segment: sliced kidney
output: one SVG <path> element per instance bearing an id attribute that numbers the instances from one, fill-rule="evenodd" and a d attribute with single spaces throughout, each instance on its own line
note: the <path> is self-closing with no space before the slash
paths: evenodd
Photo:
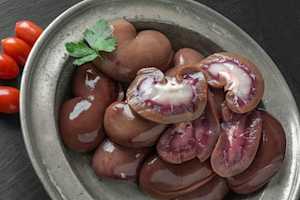
<path id="1" fill-rule="evenodd" d="M 206 109 L 203 115 L 202 115 L 197 119 L 191 122 L 184 122 L 174 125 L 167 130 L 161 137 L 158 142 L 157 146 L 157 151 L 160 157 L 167 162 L 177 164 L 179 164 L 198 157 L 199 160 L 203 162 L 209 158 L 216 143 L 219 136 L 220 130 L 220 126 L 217 114 L 216 106 L 211 91 L 208 94 L 208 101 Z"/>
<path id="2" fill-rule="evenodd" d="M 162 124 L 158 124 L 147 120 L 141 117 L 134 112 L 132 110 L 126 102 L 117 101 L 110 105 L 106 110 L 104 118 L 104 127 L 107 134 L 110 139 L 114 142 L 124 146 L 137 148 L 142 147 L 153 146 L 158 139 L 161 133 L 165 130 L 166 126 Z"/>
<path id="3" fill-rule="evenodd" d="M 146 193 L 150 195 L 155 198 L 162 199 L 174 199 L 174 198 L 188 193 L 196 190 L 211 180 L 215 175 L 211 169 L 208 162 L 202 163 L 197 159 L 194 159 L 183 164 L 177 165 L 167 163 L 160 159 L 158 156 L 154 155 L 147 159 L 141 169 L 139 179 L 139 185 L 142 190 Z"/>
<path id="4" fill-rule="evenodd" d="M 202 72 L 198 68 L 194 68 L 194 66 L 187 66 L 179 71 L 176 77 L 165 76 L 161 71 L 155 68 L 145 68 L 139 71 L 135 80 L 132 82 L 127 91 L 127 101 L 131 108 L 137 113 L 148 120 L 164 124 L 169 124 L 187 121 L 191 121 L 198 118 L 203 112 L 205 108 L 207 99 L 207 85 L 206 80 Z"/>
<path id="5" fill-rule="evenodd" d="M 194 159 L 197 155 L 197 146 L 195 138 L 194 129 L 192 123 L 188 122 L 185 122 L 178 124 L 171 127 L 161 136 L 156 147 L 159 155 L 163 160 L 169 163 L 178 164 Z"/>
<path id="6" fill-rule="evenodd" d="M 206 75 L 209 85 L 216 88 L 223 88 L 226 92 L 226 103 L 229 108 L 233 111 L 239 113 L 245 113 L 250 111 L 254 109 L 258 104 L 262 98 L 264 90 L 264 81 L 262 76 L 260 72 L 254 63 L 243 57 L 239 55 L 226 52 L 214 54 L 204 59 L 200 62 L 199 67 L 202 68 Z"/>
<path id="7" fill-rule="evenodd" d="M 220 134 L 220 124 L 218 119 L 218 115 L 216 102 L 212 93 L 209 90 L 208 95 L 208 102 L 205 113 L 193 122 L 193 124 L 195 132 L 195 137 L 197 144 L 197 156 L 199 160 L 203 162 L 208 159 L 211 155 Z"/>
<path id="8" fill-rule="evenodd" d="M 146 155 L 151 151 L 147 148 L 139 148 L 141 149 L 134 148 L 130 148 L 122 147 L 106 139 L 105 139 L 98 148 L 95 153 L 92 160 L 92 167 L 96 175 L 100 177 L 105 177 L 118 179 L 125 180 L 137 180 L 138 172 L 144 160 Z"/>
<path id="9" fill-rule="evenodd" d="M 223 177 L 231 177 L 239 174 L 243 172 L 250 166 L 254 159 L 258 148 L 261 137 L 262 127 L 262 118 L 260 112 L 254 111 L 248 114 L 240 115 L 232 121 L 222 123 L 221 128 L 221 133 L 217 143 L 213 151 L 211 158 L 211 164 L 214 171 L 219 175 Z"/>
<path id="10" fill-rule="evenodd" d="M 230 187 L 234 192 L 242 194 L 246 194 L 251 193 L 259 189 L 269 182 L 270 180 L 282 166 L 284 160 L 286 148 L 286 143 L 285 132 L 279 121 L 265 111 L 261 111 L 260 110 L 263 122 L 262 129 L 262 137 L 258 151 L 255 158 L 253 162 L 247 170 L 240 174 L 227 179 Z"/>

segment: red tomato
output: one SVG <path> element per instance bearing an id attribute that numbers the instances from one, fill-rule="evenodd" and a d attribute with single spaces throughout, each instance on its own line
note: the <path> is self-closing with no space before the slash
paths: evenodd
<path id="1" fill-rule="evenodd" d="M 17 77 L 19 73 L 19 68 L 16 62 L 9 56 L 4 54 L 0 54 L 0 79 L 4 79 L 5 80 L 9 79 L 13 79 Z"/>
<path id="2" fill-rule="evenodd" d="M 1 42 L 4 53 L 12 57 L 18 64 L 23 66 L 25 63 L 28 56 L 30 52 L 31 48 L 27 43 L 20 39 L 15 37 L 11 37 L 3 39 L 2 38 Z"/>
<path id="3" fill-rule="evenodd" d="M 23 40 L 30 45 L 33 46 L 34 44 L 41 34 L 43 30 L 43 29 L 33 22 L 28 20 L 24 20 L 22 21 L 18 21 L 16 24 L 15 28 L 15 32 L 17 37 Z"/>
<path id="4" fill-rule="evenodd" d="M 4 86 L 0 86 L 0 112 L 3 113 L 17 113 L 19 110 L 19 90 L 13 87 Z"/>

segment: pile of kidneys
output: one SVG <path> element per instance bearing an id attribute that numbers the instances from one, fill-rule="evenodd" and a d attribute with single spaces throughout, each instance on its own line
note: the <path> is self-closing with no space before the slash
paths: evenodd
<path id="1" fill-rule="evenodd" d="M 183 200 L 216 200 L 223 199 L 229 190 L 241 194 L 251 193 L 263 187 L 280 168 L 284 159 L 286 144 L 284 131 L 279 121 L 265 111 L 258 108 L 264 92 L 264 80 L 259 70 L 251 61 L 237 54 L 224 52 L 205 57 L 195 50 L 188 48 L 179 49 L 175 54 L 170 42 L 166 36 L 158 31 L 148 30 L 137 32 L 132 24 L 122 19 L 112 22 L 113 34 L 118 42 L 118 48 L 112 53 L 106 54 L 90 63 L 78 67 L 73 78 L 72 90 L 74 97 L 63 103 L 60 113 L 60 131 L 65 145 L 71 149 L 80 152 L 95 151 L 92 161 L 92 166 L 97 176 L 136 181 L 142 191 L 158 199 Z"/>

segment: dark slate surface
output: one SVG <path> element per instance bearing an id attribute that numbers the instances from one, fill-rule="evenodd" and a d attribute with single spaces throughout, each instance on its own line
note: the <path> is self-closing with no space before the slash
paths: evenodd
<path id="1" fill-rule="evenodd" d="M 198 0 L 201 2 L 217 10 L 229 18 L 252 36 L 266 51 L 274 60 L 287 80 L 293 92 L 297 102 L 300 106 L 300 50 L 300 1 L 296 0 L 275 1 L 273 0 Z M 49 198 L 42 186 L 33 169 L 25 149 L 20 129 L 18 116 L 10 116 L 0 115 L 0 200 L 48 200 Z M 8 0 L 0 0 L 0 39 L 12 35 L 14 25 L 16 20 L 25 19 L 30 19 L 45 27 L 57 16 L 63 11 L 72 5 L 80 1 L 78 0 Z"/>

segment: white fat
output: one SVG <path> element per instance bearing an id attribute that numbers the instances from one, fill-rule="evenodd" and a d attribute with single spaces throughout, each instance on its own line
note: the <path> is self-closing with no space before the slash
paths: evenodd
<path id="1" fill-rule="evenodd" d="M 125 114 L 127 118 L 127 119 L 134 120 L 135 118 L 135 117 L 132 112 L 132 111 L 128 105 L 127 105 L 123 107 L 123 114 Z"/>
<path id="2" fill-rule="evenodd" d="M 137 153 L 135 156 L 135 158 L 139 158 L 141 155 L 141 153 Z"/>
<path id="3" fill-rule="evenodd" d="M 189 74 L 189 76 L 195 79 L 202 80 L 206 80 L 204 74 L 201 72 L 196 72 L 198 73 Z"/>
<path id="4" fill-rule="evenodd" d="M 113 106 L 115 107 L 113 108 L 117 108 L 120 109 L 124 112 L 122 113 L 128 118 L 126 119 L 133 120 L 136 118 L 133 113 L 131 109 L 128 104 L 124 105 L 125 104 L 117 104 Z M 116 110 L 118 109 L 114 109 Z"/>
<path id="5" fill-rule="evenodd" d="M 179 61 L 178 65 L 183 65 L 185 61 L 184 57 L 182 56 L 184 55 L 180 55 L 179 57 Z"/>
<path id="6" fill-rule="evenodd" d="M 85 80 L 85 85 L 89 87 L 91 90 L 94 90 L 98 81 L 100 80 L 100 76 L 96 76 L 95 79 L 90 79 L 88 75 L 88 73 Z M 91 73 L 91 69 L 90 72 L 88 69 L 87 72 Z"/>
<path id="7" fill-rule="evenodd" d="M 234 139 L 235 127 L 234 126 L 232 127 L 228 130 L 227 129 L 228 140 L 231 147 L 234 141 Z"/>
<path id="8" fill-rule="evenodd" d="M 154 158 L 149 162 L 148 161 L 148 165 L 150 165 L 154 164 L 157 160 L 159 158 L 156 157 Z"/>
<path id="9" fill-rule="evenodd" d="M 94 101 L 95 97 L 92 95 L 90 95 L 87 97 L 90 101 Z"/>
<path id="10" fill-rule="evenodd" d="M 179 83 L 177 82 L 176 78 L 172 77 L 167 77 L 167 83 L 165 84 L 157 84 L 153 85 L 148 83 L 142 84 L 141 89 L 142 91 L 143 89 L 145 99 L 151 99 L 151 100 L 160 104 L 171 104 L 176 106 L 177 105 L 184 104 L 192 100 L 193 95 L 193 91 L 191 86 L 187 84 Z"/>
<path id="11" fill-rule="evenodd" d="M 107 152 L 110 153 L 111 153 L 115 150 L 115 146 L 112 144 L 114 143 L 112 143 L 107 140 L 106 140 L 102 146 L 102 149 Z"/>
<path id="12" fill-rule="evenodd" d="M 97 131 L 93 131 L 95 132 L 80 134 L 78 136 L 78 140 L 82 143 L 89 143 L 94 142 L 97 137 L 98 133 Z"/>
<path id="13" fill-rule="evenodd" d="M 236 135 L 235 134 L 239 126 L 239 123 L 241 122 L 235 122 L 238 123 L 234 125 L 229 127 L 230 128 L 226 128 L 226 132 L 228 133 L 226 133 L 228 137 L 229 144 L 230 148 L 233 144 L 236 137 L 239 137 Z"/>
<path id="14" fill-rule="evenodd" d="M 215 63 L 210 66 L 208 71 L 214 76 L 218 76 L 218 75 L 223 78 L 227 81 L 227 85 L 225 87 L 226 90 L 231 90 L 239 97 L 243 99 L 247 98 L 250 92 L 251 88 L 251 79 L 247 73 L 242 69 L 236 65 L 232 63 Z"/>
<path id="15" fill-rule="evenodd" d="M 79 102 L 75 105 L 75 106 L 73 110 L 69 115 L 69 119 L 72 120 L 73 120 L 79 116 L 82 112 L 86 111 L 90 108 L 92 104 L 87 100 L 83 100 Z"/>
<path id="16" fill-rule="evenodd" d="M 120 174 L 121 178 L 125 179 L 127 177 L 125 173 L 121 172 Z"/>

